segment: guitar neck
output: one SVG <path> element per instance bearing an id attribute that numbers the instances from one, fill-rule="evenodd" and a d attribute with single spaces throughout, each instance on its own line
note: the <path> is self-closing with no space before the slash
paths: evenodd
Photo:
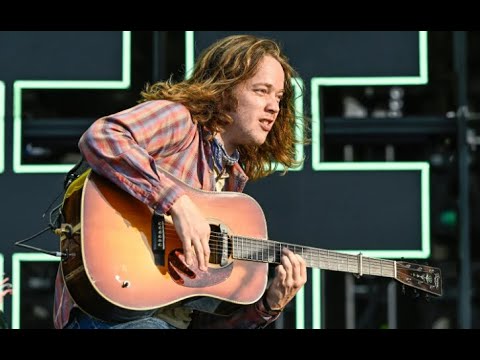
<path id="1" fill-rule="evenodd" d="M 326 270 L 346 272 L 364 275 L 370 275 L 394 278 L 396 277 L 396 262 L 389 260 L 371 258 L 360 255 L 351 255 L 328 250 L 267 240 L 256 239 L 238 236 L 231 236 L 233 247 L 233 256 L 235 259 L 279 264 L 283 248 L 287 248 L 296 254 L 300 255 L 305 260 L 308 267 Z"/>

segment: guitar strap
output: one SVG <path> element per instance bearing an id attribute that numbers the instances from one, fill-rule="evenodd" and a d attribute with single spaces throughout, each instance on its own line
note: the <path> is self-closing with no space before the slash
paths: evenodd
<path id="1" fill-rule="evenodd" d="M 82 155 L 82 157 L 67 174 L 65 177 L 64 182 L 64 190 L 68 190 L 67 189 L 71 183 L 89 169 L 90 169 L 90 166 L 85 160 Z"/>
<path id="2" fill-rule="evenodd" d="M 64 222 L 63 209 L 63 202 L 68 194 L 68 189 L 71 184 L 84 173 L 88 170 L 91 169 L 89 165 L 82 156 L 81 158 L 66 175 L 64 179 L 64 184 L 63 190 L 56 198 L 49 207 L 47 211 L 58 198 L 63 195 L 64 199 L 61 204 L 53 209 L 50 214 L 51 221 L 51 225 L 56 228 L 60 228 L 62 223 Z"/>

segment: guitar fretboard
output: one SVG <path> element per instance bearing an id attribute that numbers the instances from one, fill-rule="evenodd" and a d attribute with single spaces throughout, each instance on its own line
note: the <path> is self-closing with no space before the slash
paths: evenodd
<path id="1" fill-rule="evenodd" d="M 306 262 L 308 267 L 336 271 L 395 278 L 395 261 L 365 257 L 361 255 L 353 255 L 322 249 L 267 240 L 256 239 L 237 236 L 231 236 L 233 247 L 233 257 L 236 259 L 280 264 L 282 249 L 286 247 L 293 252 L 300 255 Z"/>

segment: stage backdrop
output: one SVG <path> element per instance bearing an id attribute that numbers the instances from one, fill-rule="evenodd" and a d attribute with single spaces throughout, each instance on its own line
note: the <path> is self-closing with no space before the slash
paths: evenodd
<path id="1" fill-rule="evenodd" d="M 323 86 L 394 85 L 421 85 L 427 81 L 426 32 L 251 32 L 279 40 L 301 77 L 295 79 L 296 107 L 300 121 L 303 114 L 311 119 L 311 145 L 296 147 L 297 159 L 305 159 L 303 166 L 282 177 L 278 173 L 267 179 L 247 185 L 246 192 L 258 200 L 265 212 L 271 239 L 291 243 L 389 258 L 424 258 L 430 255 L 429 214 L 429 169 L 427 163 L 326 163 L 322 161 L 322 109 L 321 90 Z M 45 228 L 48 223 L 48 205 L 60 202 L 64 176 L 78 158 L 76 143 L 81 133 L 98 117 L 133 105 L 140 89 L 132 86 L 132 74 L 136 74 L 136 83 L 157 80 L 140 71 L 156 57 L 154 51 L 135 51 L 135 38 L 129 31 L 93 32 L 7 32 L 0 32 L 0 214 L 3 223 L 0 233 L 0 268 L 13 278 L 16 294 L 6 308 L 14 327 L 21 327 L 22 319 L 29 310 L 22 306 L 22 299 L 28 296 L 25 289 L 35 287 L 51 296 L 54 272 L 49 271 L 47 284 L 31 282 L 24 272 L 28 263 L 44 262 L 56 267 L 57 258 L 15 247 L 13 243 Z M 185 68 L 188 75 L 199 52 L 218 38 L 238 32 L 185 32 Z M 49 250 L 58 250 L 58 238 L 48 232 L 29 244 Z M 312 327 L 319 327 L 318 307 L 314 312 Z M 157 38 L 157 49 L 167 49 L 161 38 Z M 299 304 L 298 314 L 303 314 L 303 304 Z M 302 84 L 307 91 L 301 93 Z"/>

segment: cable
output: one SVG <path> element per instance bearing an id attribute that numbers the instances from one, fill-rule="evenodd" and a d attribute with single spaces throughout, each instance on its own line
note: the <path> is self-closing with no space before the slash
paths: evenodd
<path id="1" fill-rule="evenodd" d="M 43 217 L 44 219 L 47 212 L 52 206 L 64 193 L 64 191 L 61 191 L 48 206 L 47 208 L 42 215 L 42 219 Z M 50 220 L 52 214 L 60 205 L 59 205 L 50 212 Z"/>
<path id="2" fill-rule="evenodd" d="M 65 259 L 69 255 L 58 251 L 49 251 L 32 246 L 23 244 L 23 243 L 31 240 L 49 230 L 51 230 L 57 235 L 67 234 L 67 236 L 72 236 L 73 230 L 71 225 L 61 226 L 63 219 L 62 209 L 63 203 L 60 203 L 49 212 L 49 226 L 35 234 L 25 239 L 15 242 L 14 245 L 17 246 L 40 252 Z M 66 190 L 73 181 L 79 177 L 79 174 L 84 172 L 89 166 L 82 157 L 78 163 L 68 172 L 64 180 L 64 191 L 60 192 L 48 206 L 42 216 L 42 220 L 46 216 L 47 212 L 51 209 L 53 205 Z M 55 219 L 53 219 L 55 214 L 56 214 Z"/>
<path id="3" fill-rule="evenodd" d="M 44 233 L 49 230 L 54 230 L 54 228 L 50 223 L 50 225 L 37 233 L 29 237 L 19 241 L 15 242 L 14 245 L 17 246 L 22 247 L 40 252 L 50 255 L 63 258 L 66 257 L 66 254 L 61 252 L 55 251 L 50 251 L 42 249 L 33 246 L 22 244 L 25 242 L 29 241 L 38 236 Z"/>

